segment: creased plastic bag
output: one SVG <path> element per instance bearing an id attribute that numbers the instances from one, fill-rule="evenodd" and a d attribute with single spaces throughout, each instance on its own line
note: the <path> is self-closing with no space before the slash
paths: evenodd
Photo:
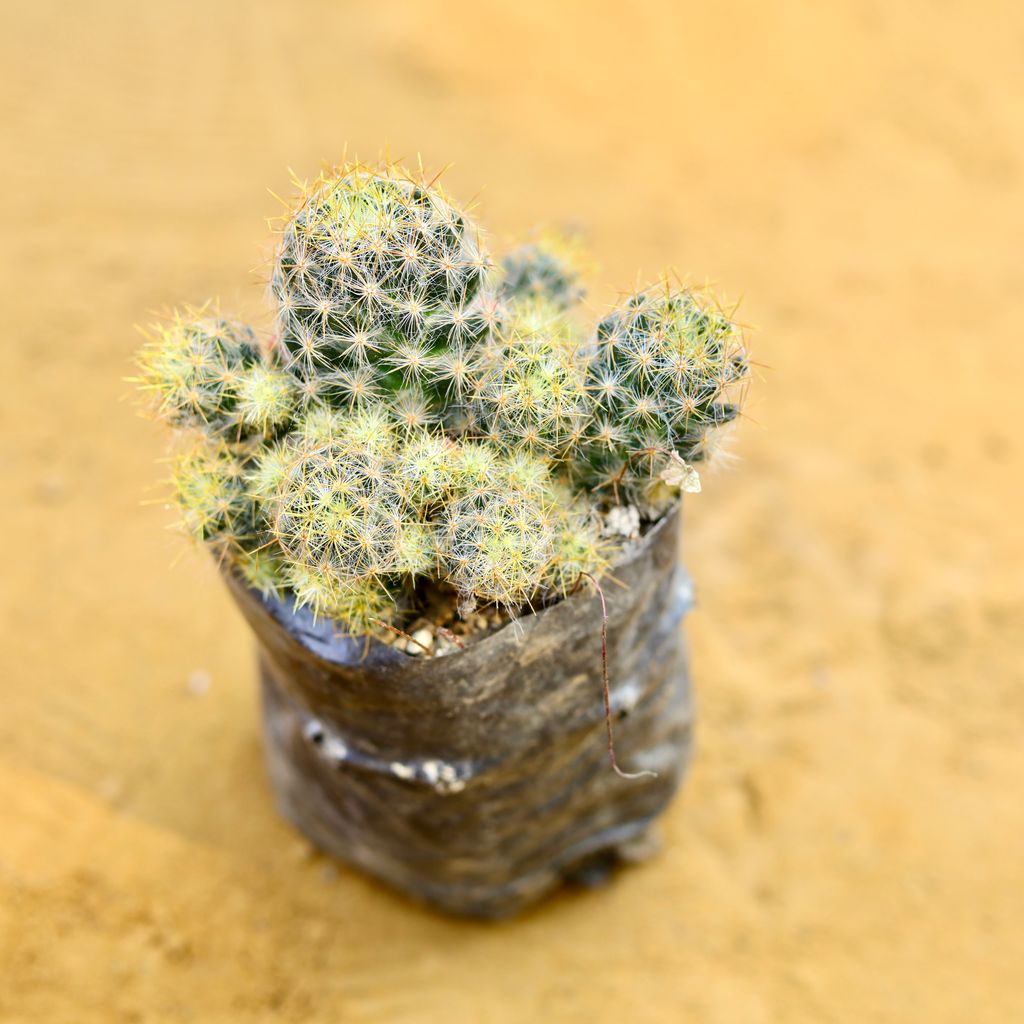
<path id="1" fill-rule="evenodd" d="M 692 717 L 681 619 L 692 603 L 690 585 L 678 559 L 679 510 L 655 526 L 611 571 L 617 581 L 603 582 L 609 611 L 608 652 L 616 753 L 622 768 L 654 770 L 658 777 L 627 781 L 614 774 L 607 759 L 601 677 L 600 604 L 589 589 L 509 625 L 459 651 L 437 658 L 413 657 L 377 642 L 337 635 L 335 626 L 281 601 L 266 600 L 231 577 L 230 588 L 258 638 L 269 772 L 284 816 L 320 848 L 411 895 L 453 913 L 495 918 L 514 913 L 564 881 L 614 859 L 617 849 L 642 835 L 669 801 L 684 771 L 690 747 Z"/>

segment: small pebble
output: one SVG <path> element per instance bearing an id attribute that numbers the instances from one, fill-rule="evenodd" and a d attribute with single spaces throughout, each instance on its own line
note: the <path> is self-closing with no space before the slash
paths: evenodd
<path id="1" fill-rule="evenodd" d="M 124 782 L 121 778 L 114 776 L 107 776 L 100 783 L 97 790 L 99 796 L 105 801 L 109 803 L 116 804 L 123 798 L 125 791 L 125 786 Z"/>
<path id="2" fill-rule="evenodd" d="M 186 683 L 186 687 L 189 693 L 195 696 L 203 696 L 208 692 L 212 683 L 212 676 L 206 669 L 196 669 L 189 674 Z"/>
<path id="3" fill-rule="evenodd" d="M 616 506 L 609 510 L 605 517 L 603 533 L 607 536 L 619 536 L 629 539 L 634 539 L 639 536 L 640 522 L 639 510 L 632 506 Z"/>
<path id="4" fill-rule="evenodd" d="M 348 756 L 348 749 L 344 741 L 335 736 L 326 735 L 320 745 L 323 756 L 329 760 L 338 763 L 345 761 Z"/>
<path id="5" fill-rule="evenodd" d="M 45 504 L 56 504 L 62 502 L 67 493 L 66 481 L 61 476 L 48 476 L 38 481 L 35 490 L 37 500 Z"/>
<path id="6" fill-rule="evenodd" d="M 164 950 L 168 960 L 178 963 L 189 960 L 193 954 L 193 948 L 188 938 L 178 932 L 169 932 L 164 937 Z"/>
<path id="7" fill-rule="evenodd" d="M 442 637 L 438 639 L 434 654 L 439 656 L 449 654 L 459 650 L 459 646 L 455 643 Z"/>

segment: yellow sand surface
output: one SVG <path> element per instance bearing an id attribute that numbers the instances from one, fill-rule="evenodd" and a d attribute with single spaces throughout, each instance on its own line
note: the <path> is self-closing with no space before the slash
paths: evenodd
<path id="1" fill-rule="evenodd" d="M 1019 2 L 765 0 L 612 4 L 600 2 L 60 2 L 4 2 L 0 48 L 2 354 L 0 488 L 0 1022 L 586 1022 L 1006 1024 L 1024 1020 L 1024 439 L 1024 19 Z M 442 919 L 329 862 L 277 819 L 263 772 L 251 640 L 211 565 L 169 528 L 174 516 L 159 503 L 163 430 L 137 418 L 125 382 L 140 323 L 177 302 L 211 298 L 264 326 L 269 319 L 263 284 L 274 196 L 348 147 L 349 155 L 423 158 L 492 230 L 496 248 L 535 224 L 573 225 L 587 234 L 600 267 L 593 310 L 666 266 L 715 284 L 753 326 L 758 370 L 731 471 L 711 476 L 687 506 L 686 554 L 700 600 L 688 624 L 701 718 L 696 765 L 663 826 L 664 852 L 598 892 L 566 892 L 515 922 L 490 926 Z"/>

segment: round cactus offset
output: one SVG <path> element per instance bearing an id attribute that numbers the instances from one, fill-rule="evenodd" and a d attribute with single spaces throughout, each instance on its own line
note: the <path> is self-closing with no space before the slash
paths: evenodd
<path id="1" fill-rule="evenodd" d="M 570 310 L 584 298 L 585 290 L 582 282 L 586 260 L 578 240 L 546 231 L 538 240 L 516 247 L 502 261 L 502 295 L 507 299 L 540 298 L 563 310 Z"/>
<path id="2" fill-rule="evenodd" d="M 446 507 L 440 538 L 442 575 L 459 591 L 462 609 L 472 610 L 478 600 L 515 608 L 525 605 L 540 588 L 546 568 L 554 557 L 553 513 L 540 496 L 524 492 L 467 495 Z"/>
<path id="3" fill-rule="evenodd" d="M 185 528 L 197 539 L 214 545 L 222 556 L 229 555 L 235 550 L 240 550 L 257 533 L 255 505 L 247 492 L 245 477 L 245 460 L 224 444 L 205 444 L 196 446 L 175 460 L 173 467 L 172 480 Z"/>
<path id="4" fill-rule="evenodd" d="M 481 292 L 492 265 L 478 228 L 440 190 L 389 165 L 377 169 L 355 166 L 319 178 L 303 188 L 300 202 L 283 229 L 270 285 L 277 304 L 280 340 L 307 402 L 321 401 L 340 406 L 385 399 L 392 393 L 411 388 L 421 392 L 427 404 L 438 408 L 445 393 L 460 393 L 467 383 L 467 367 L 473 347 L 489 330 L 498 314 L 496 302 Z"/>
<path id="5" fill-rule="evenodd" d="M 715 432 L 739 414 L 742 384 L 749 371 L 742 335 L 737 325 L 706 296 L 684 289 L 673 290 L 664 282 L 656 288 L 633 295 L 599 322 L 587 371 L 587 387 L 593 397 L 595 409 L 582 458 L 576 467 L 585 483 L 596 487 L 611 483 L 635 500 L 645 492 L 674 457 L 688 463 L 705 461 L 711 453 Z"/>
<path id="6" fill-rule="evenodd" d="M 173 426 L 226 432 L 239 426 L 238 397 L 246 372 L 260 363 L 259 347 L 254 332 L 248 327 L 201 310 L 175 313 L 168 323 L 155 325 L 150 338 L 139 354 L 140 387 L 149 394 L 158 415 Z"/>
<path id="7" fill-rule="evenodd" d="M 591 405 L 585 387 L 584 365 L 573 326 L 556 306 L 545 300 L 533 299 L 511 304 L 504 327 L 495 333 L 495 342 L 479 357 L 476 389 L 472 401 L 473 414 L 481 435 L 498 448 L 515 450 L 520 448 L 541 452 L 558 460 L 581 441 L 591 416 Z"/>

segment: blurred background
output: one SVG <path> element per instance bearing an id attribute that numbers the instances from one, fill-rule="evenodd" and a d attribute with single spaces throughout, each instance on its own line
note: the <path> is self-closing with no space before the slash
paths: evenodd
<path id="1" fill-rule="evenodd" d="M 1019 4 L 864 0 L 588 3 L 81 2 L 4 3 L 0 94 L 4 391 L 0 405 L 3 551 L 0 710 L 0 1021 L 724 1022 L 999 1022 L 1024 1019 L 1024 608 L 1020 410 L 1024 276 L 1024 21 Z M 136 416 L 127 383 L 139 325 L 176 303 L 219 297 L 225 309 L 267 324 L 262 269 L 290 170 L 306 176 L 347 154 L 423 159 L 490 230 L 497 251 L 538 223 L 581 229 L 599 265 L 593 310 L 669 265 L 741 302 L 760 366 L 736 449 L 739 462 L 687 503 L 686 553 L 700 601 L 688 623 L 701 718 L 694 770 L 664 824 L 661 857 L 596 893 L 566 893 L 514 923 L 488 927 L 439 919 L 317 855 L 276 817 L 263 772 L 250 637 L 206 558 L 170 529 L 174 516 L 157 502 L 165 433 Z"/>

